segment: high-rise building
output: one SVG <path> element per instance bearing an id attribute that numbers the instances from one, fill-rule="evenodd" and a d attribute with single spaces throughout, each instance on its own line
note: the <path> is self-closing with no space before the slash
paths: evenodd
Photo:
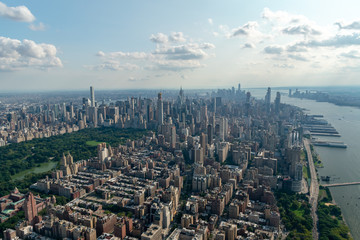
<path id="1" fill-rule="evenodd" d="M 217 106 L 216 98 L 213 98 L 213 113 L 216 114 L 216 104 Z"/>
<path id="2" fill-rule="evenodd" d="M 201 119 L 200 121 L 205 123 L 206 124 L 208 120 L 207 109 L 206 103 L 205 105 L 204 103 L 201 107 L 200 115 Z"/>
<path id="3" fill-rule="evenodd" d="M 147 106 L 147 121 L 149 122 L 153 120 L 153 112 L 151 103 L 150 102 Z"/>
<path id="4" fill-rule="evenodd" d="M 29 192 L 26 197 L 25 200 L 24 205 L 24 209 L 26 220 L 30 222 L 31 223 L 35 217 L 36 217 L 38 213 L 36 205 L 36 201 L 34 196 L 32 192 Z"/>
<path id="5" fill-rule="evenodd" d="M 163 221 L 162 225 L 163 229 L 165 229 L 169 228 L 171 221 L 170 211 L 168 206 L 165 206 L 163 209 Z"/>
<path id="6" fill-rule="evenodd" d="M 275 113 L 278 114 L 279 114 L 280 110 L 280 99 L 281 97 L 280 92 L 277 92 L 275 100 Z"/>
<path id="7" fill-rule="evenodd" d="M 181 86 L 179 93 L 178 101 L 180 105 L 183 105 L 185 100 L 184 97 L 184 92 Z"/>
<path id="8" fill-rule="evenodd" d="M 210 123 L 207 127 L 208 142 L 209 146 L 210 145 L 212 144 L 213 136 L 213 128 L 211 124 Z"/>
<path id="9" fill-rule="evenodd" d="M 141 234 L 141 240 L 160 240 L 162 239 L 161 232 L 162 234 L 162 229 L 159 225 L 153 224 L 146 230 L 146 231 Z"/>
<path id="10" fill-rule="evenodd" d="M 246 113 L 246 116 L 250 116 L 250 105 L 251 93 L 249 92 L 247 92 L 246 97 L 246 103 L 245 105 L 246 111 L 245 115 Z"/>
<path id="11" fill-rule="evenodd" d="M 173 150 L 176 146 L 176 128 L 175 126 L 171 126 L 171 141 L 170 145 L 171 143 L 171 148 L 173 148 Z"/>
<path id="12" fill-rule="evenodd" d="M 228 120 L 226 118 L 222 117 L 221 119 L 220 117 L 220 125 L 219 123 L 220 129 L 219 127 L 220 132 L 219 133 L 221 141 L 223 141 L 227 138 L 228 124 Z"/>
<path id="13" fill-rule="evenodd" d="M 109 118 L 113 119 L 115 124 L 116 123 L 117 123 L 119 119 L 119 107 L 112 107 L 114 106 L 108 108 L 108 112 Z"/>
<path id="14" fill-rule="evenodd" d="M 91 107 L 95 107 L 95 100 L 94 89 L 91 85 L 90 88 L 90 95 Z"/>
<path id="15" fill-rule="evenodd" d="M 192 150 L 192 157 L 195 163 L 202 166 L 204 162 L 204 151 L 201 147 L 197 147 L 193 149 Z"/>
<path id="16" fill-rule="evenodd" d="M 200 143 L 201 147 L 203 150 L 203 151 L 204 156 L 206 152 L 207 140 L 207 135 L 203 133 L 201 133 L 200 138 Z"/>
<path id="17" fill-rule="evenodd" d="M 163 117 L 163 106 L 162 97 L 162 93 L 160 93 L 158 94 L 157 109 L 157 116 L 158 124 L 161 125 L 162 125 L 164 120 Z"/>
<path id="18" fill-rule="evenodd" d="M 66 108 L 66 104 L 64 103 L 62 103 L 62 115 L 64 119 L 66 116 L 66 111 L 67 113 Z"/>
<path id="19" fill-rule="evenodd" d="M 270 113 L 271 101 L 271 89 L 272 88 L 268 87 L 267 92 L 265 96 L 265 100 L 266 112 L 269 113 Z"/>
<path id="20" fill-rule="evenodd" d="M 94 127 L 97 127 L 98 121 L 98 117 L 97 108 L 95 107 L 90 107 L 89 110 L 89 116 L 90 120 L 93 124 Z"/>

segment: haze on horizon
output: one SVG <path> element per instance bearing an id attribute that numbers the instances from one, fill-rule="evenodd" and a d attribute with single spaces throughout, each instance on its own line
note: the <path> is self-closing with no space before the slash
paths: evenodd
<path id="1" fill-rule="evenodd" d="M 239 82 L 246 88 L 258 87 L 359 85 L 358 80 L 360 76 L 360 20 L 358 16 L 359 2 L 355 1 L 279 1 L 208 1 L 204 0 L 194 1 L 115 1 L 72 1 L 66 0 L 40 1 L 8 1 L 0 1 L 0 91 L 43 91 L 47 90 L 86 89 L 91 85 L 98 89 L 176 89 L 182 86 L 188 89 L 211 88 L 236 86 Z"/>

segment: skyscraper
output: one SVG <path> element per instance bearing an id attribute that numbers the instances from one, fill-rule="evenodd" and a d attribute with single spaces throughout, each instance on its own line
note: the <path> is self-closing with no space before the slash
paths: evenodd
<path id="1" fill-rule="evenodd" d="M 272 88 L 268 87 L 267 92 L 265 96 L 265 100 L 266 112 L 269 113 L 270 113 L 271 95 L 271 89 Z"/>
<path id="2" fill-rule="evenodd" d="M 213 136 L 213 128 L 211 124 L 210 123 L 207 127 L 208 142 L 209 146 L 210 145 L 212 144 Z"/>
<path id="3" fill-rule="evenodd" d="M 95 100 L 94 89 L 91 85 L 90 88 L 90 93 L 91 107 L 95 107 Z"/>
<path id="4" fill-rule="evenodd" d="M 32 192 L 29 192 L 25 198 L 24 207 L 24 209 L 26 220 L 28 220 L 31 224 L 33 220 L 37 215 L 38 213 L 36 205 L 36 201 L 34 196 Z"/>
<path id="5" fill-rule="evenodd" d="M 158 94 L 157 109 L 157 116 L 158 124 L 161 125 L 163 124 L 163 106 L 162 97 L 162 93 L 160 93 Z"/>
<path id="6" fill-rule="evenodd" d="M 246 116 L 250 116 L 250 105 L 251 93 L 249 92 L 247 92 L 246 97 L 246 105 L 245 103 L 246 111 Z"/>
<path id="7" fill-rule="evenodd" d="M 170 131 L 171 129 L 171 143 L 170 141 L 171 148 L 175 149 L 176 145 L 176 128 L 175 126 L 171 126 Z"/>
<path id="8" fill-rule="evenodd" d="M 277 115 L 280 111 L 280 99 L 281 97 L 280 92 L 277 92 L 275 100 L 275 112 Z"/>
<path id="9" fill-rule="evenodd" d="M 216 114 L 216 106 L 217 102 L 216 104 L 216 98 L 213 98 L 213 113 Z"/>
<path id="10" fill-rule="evenodd" d="M 179 100 L 180 105 L 183 105 L 184 103 L 184 99 L 185 101 L 184 96 L 184 92 L 181 86 L 179 93 L 178 102 Z"/>

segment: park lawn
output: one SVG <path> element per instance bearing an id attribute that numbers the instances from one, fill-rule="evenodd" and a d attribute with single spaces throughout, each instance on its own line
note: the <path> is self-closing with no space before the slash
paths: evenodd
<path id="1" fill-rule="evenodd" d="M 304 165 L 303 166 L 303 176 L 307 181 L 310 177 L 310 171 L 308 167 Z"/>
<path id="2" fill-rule="evenodd" d="M 318 200 L 319 202 L 323 200 L 324 198 L 328 198 L 328 197 L 327 193 L 325 189 L 320 189 L 319 191 L 319 195 Z"/>
<path id="3" fill-rule="evenodd" d="M 306 151 L 302 150 L 300 156 L 300 160 L 302 161 L 306 161 L 307 160 L 306 157 Z"/>
<path id="4" fill-rule="evenodd" d="M 103 142 L 100 142 L 92 140 L 93 141 L 86 141 L 86 145 L 93 147 L 98 145 Z"/>
<path id="5" fill-rule="evenodd" d="M 304 214 L 305 211 L 302 209 L 298 209 L 293 211 L 296 216 L 302 218 Z"/>
<path id="6" fill-rule="evenodd" d="M 17 173 L 16 174 L 11 176 L 11 179 L 14 180 L 22 180 L 27 174 L 34 173 L 41 173 L 46 172 L 53 169 L 57 166 L 58 163 L 53 161 L 49 161 L 49 162 L 40 163 L 38 167 L 34 167 L 30 169 L 25 170 Z"/>

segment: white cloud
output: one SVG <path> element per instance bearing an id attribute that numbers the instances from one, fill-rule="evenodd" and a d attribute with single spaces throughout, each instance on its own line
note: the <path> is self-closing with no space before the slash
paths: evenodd
<path id="1" fill-rule="evenodd" d="M 178 60 L 202 59 L 208 56 L 200 47 L 198 44 L 188 44 L 184 45 L 180 45 L 167 47 L 159 48 L 155 50 L 154 54 L 160 54 L 164 55 L 167 59 Z"/>
<path id="2" fill-rule="evenodd" d="M 251 43 L 245 43 L 243 46 L 243 48 L 256 48 L 255 44 Z"/>
<path id="3" fill-rule="evenodd" d="M 287 27 L 282 30 L 282 33 L 292 35 L 306 35 L 304 36 L 311 35 L 321 35 L 321 31 L 316 29 L 311 26 L 307 24 L 303 24 L 305 25 L 301 25 L 291 26 Z"/>
<path id="4" fill-rule="evenodd" d="M 291 14 L 285 11 L 276 11 L 274 12 L 267 8 L 264 8 L 262 15 L 263 18 L 272 22 L 277 22 L 281 24 L 289 23 L 296 24 L 302 22 L 308 22 L 308 20 L 305 16 L 301 15 L 299 15 Z"/>
<path id="5" fill-rule="evenodd" d="M 105 55 L 106 54 L 102 51 L 100 51 L 95 55 L 99 57 L 104 57 Z"/>
<path id="6" fill-rule="evenodd" d="M 50 44 L 43 44 L 45 43 L 38 44 L 33 41 L 26 39 L 22 41 L 15 39 L 0 37 L 0 64 L 3 70 L 16 70 L 21 69 L 27 67 L 33 67 L 41 69 L 45 69 L 53 67 L 62 67 L 62 63 L 60 59 L 56 56 L 57 50 L 55 46 Z"/>
<path id="7" fill-rule="evenodd" d="M 212 18 L 208 18 L 208 23 L 211 25 L 213 25 L 213 19 Z"/>
<path id="8" fill-rule="evenodd" d="M 304 41 L 297 43 L 290 47 L 298 47 L 296 46 L 313 48 L 320 47 L 332 47 L 337 48 L 341 47 L 356 46 L 360 45 L 360 34 L 358 33 L 352 33 L 354 34 L 346 35 L 336 35 L 324 40 L 316 40 Z"/>
<path id="9" fill-rule="evenodd" d="M 1 1 L 0 4 L 0 17 L 4 17 L 15 21 L 24 22 L 33 22 L 35 19 L 34 15 L 31 12 L 26 6 L 9 7 L 3 3 Z"/>
<path id="10" fill-rule="evenodd" d="M 226 37 L 231 38 L 237 37 L 246 39 L 249 41 L 258 43 L 262 42 L 267 39 L 271 39 L 272 37 L 271 35 L 267 34 L 264 33 L 259 30 L 260 27 L 258 22 L 254 21 L 250 21 L 245 24 L 239 27 L 235 28 L 230 31 L 228 31 L 226 27 L 222 27 L 222 31 L 224 32 Z"/>
<path id="11" fill-rule="evenodd" d="M 249 22 L 240 27 L 233 29 L 232 32 L 231 36 L 233 37 L 240 36 L 248 36 L 252 34 L 257 34 L 259 33 L 257 29 L 258 29 L 259 25 L 257 22 L 253 21 L 252 21 L 250 22 Z"/>
<path id="12" fill-rule="evenodd" d="M 144 59 L 152 57 L 150 56 L 152 55 L 144 52 L 124 52 L 118 51 L 120 52 L 112 52 L 104 55 L 108 58 L 113 59 L 121 58 L 126 59 Z M 99 55 L 99 52 L 98 53 Z"/>
<path id="13" fill-rule="evenodd" d="M 150 37 L 150 39 L 151 41 L 157 43 L 167 43 L 168 41 L 168 36 L 162 33 L 158 33 L 154 35 L 153 33 Z"/>
<path id="14" fill-rule="evenodd" d="M 307 58 L 302 55 L 298 54 L 288 54 L 288 57 L 295 60 L 299 61 L 303 61 L 305 62 L 309 61 Z"/>
<path id="15" fill-rule="evenodd" d="M 302 35 L 307 38 L 307 37 L 311 37 L 315 36 L 318 38 L 325 35 L 329 33 L 329 27 L 323 27 L 318 25 L 313 21 L 312 21 L 303 15 L 298 15 L 289 13 L 285 11 L 276 11 L 274 12 L 267 8 L 265 8 L 261 16 L 270 23 L 272 27 L 272 35 L 279 35 L 283 34 L 290 35 Z"/>
<path id="16" fill-rule="evenodd" d="M 45 30 L 45 26 L 41 21 L 38 25 L 34 24 L 30 24 L 29 27 L 31 30 L 36 31 L 43 31 Z"/>
<path id="17" fill-rule="evenodd" d="M 149 80 L 148 77 L 144 78 L 133 77 L 129 77 L 128 80 L 130 82 L 138 82 L 145 81 Z"/>
<path id="18" fill-rule="evenodd" d="M 296 61 L 296 66 L 300 66 L 309 70 L 313 67 L 315 62 L 321 69 L 333 71 L 351 63 L 344 61 L 339 62 L 338 57 L 349 58 L 354 62 L 360 59 L 360 52 L 355 51 L 360 45 L 360 21 L 353 21 L 348 23 L 338 22 L 334 24 L 339 26 L 340 32 L 332 25 L 319 26 L 316 22 L 312 21 L 305 16 L 292 14 L 285 11 L 275 11 L 265 8 L 261 16 L 267 21 L 258 23 L 265 25 L 259 25 L 257 29 L 264 29 L 269 31 L 263 34 L 269 34 L 273 36 L 273 41 L 269 42 L 265 39 L 262 43 L 266 43 L 269 45 L 263 49 L 263 53 L 271 55 L 271 65 L 275 60 L 279 63 L 273 66 L 280 68 L 293 68 Z M 303 36 L 304 39 L 293 40 L 298 36 Z M 273 42 L 282 43 L 281 45 L 271 45 Z M 287 65 L 282 64 L 286 62 Z"/>
<path id="19" fill-rule="evenodd" d="M 157 69 L 173 71 L 178 71 L 195 69 L 205 67 L 205 65 L 200 63 L 199 61 L 193 60 L 176 61 L 160 60 L 158 61 L 156 61 L 156 65 L 154 69 L 156 70 Z"/>
<path id="20" fill-rule="evenodd" d="M 344 23 L 343 21 L 337 22 L 334 24 L 336 25 L 340 28 L 338 29 L 343 29 L 356 30 L 360 30 L 360 20 L 356 21 L 354 21 L 350 23 Z"/>
<path id="21" fill-rule="evenodd" d="M 169 42 L 175 42 L 173 43 L 181 42 L 185 42 L 186 40 L 182 32 L 173 32 L 169 35 L 168 35 L 161 33 L 153 34 L 150 36 L 150 40 L 155 43 L 163 44 L 167 44 Z"/>
<path id="22" fill-rule="evenodd" d="M 343 52 L 340 56 L 347 58 L 354 59 L 360 59 L 360 52 L 355 50 L 354 50 L 344 53 Z"/>
<path id="23" fill-rule="evenodd" d="M 281 46 L 275 45 L 273 46 L 268 46 L 264 48 L 264 52 L 268 54 L 277 54 L 277 55 L 281 54 L 284 50 L 285 49 Z"/>
<path id="24" fill-rule="evenodd" d="M 185 37 L 184 37 L 182 32 L 173 32 L 169 35 L 168 39 L 173 42 L 184 42 L 186 41 Z"/>
<path id="25" fill-rule="evenodd" d="M 122 64 L 116 61 L 108 60 L 96 66 L 91 66 L 85 65 L 84 67 L 89 69 L 92 70 L 100 71 L 102 70 L 121 71 L 126 70 L 130 71 L 139 70 L 140 68 L 140 67 L 134 64 L 128 63 Z"/>
<path id="26" fill-rule="evenodd" d="M 296 67 L 292 64 L 288 64 L 284 63 L 286 64 L 273 64 L 274 67 L 286 69 L 292 69 Z"/>
<path id="27" fill-rule="evenodd" d="M 286 47 L 286 50 L 289 52 L 308 52 L 308 49 L 306 47 L 302 46 L 301 46 L 294 44 L 295 45 L 290 45 Z"/>
<path id="28" fill-rule="evenodd" d="M 122 51 L 106 53 L 99 51 L 96 55 L 101 58 L 102 63 L 96 66 L 86 66 L 89 68 L 97 70 L 103 69 L 114 70 L 137 70 L 141 69 L 146 70 L 163 70 L 178 71 L 188 69 L 193 69 L 206 66 L 199 62 L 211 56 L 206 51 L 216 48 L 214 44 L 206 42 L 202 42 L 198 43 L 194 42 L 187 42 L 187 41 L 182 32 L 173 32 L 169 35 L 159 33 L 151 35 L 150 40 L 155 43 L 157 43 L 156 48 L 150 52 L 122 52 Z M 126 63 L 138 66 L 136 67 L 125 67 Z"/>
<path id="29" fill-rule="evenodd" d="M 200 48 L 205 49 L 214 49 L 215 47 L 215 45 L 211 43 L 201 43 L 200 46 Z"/>

